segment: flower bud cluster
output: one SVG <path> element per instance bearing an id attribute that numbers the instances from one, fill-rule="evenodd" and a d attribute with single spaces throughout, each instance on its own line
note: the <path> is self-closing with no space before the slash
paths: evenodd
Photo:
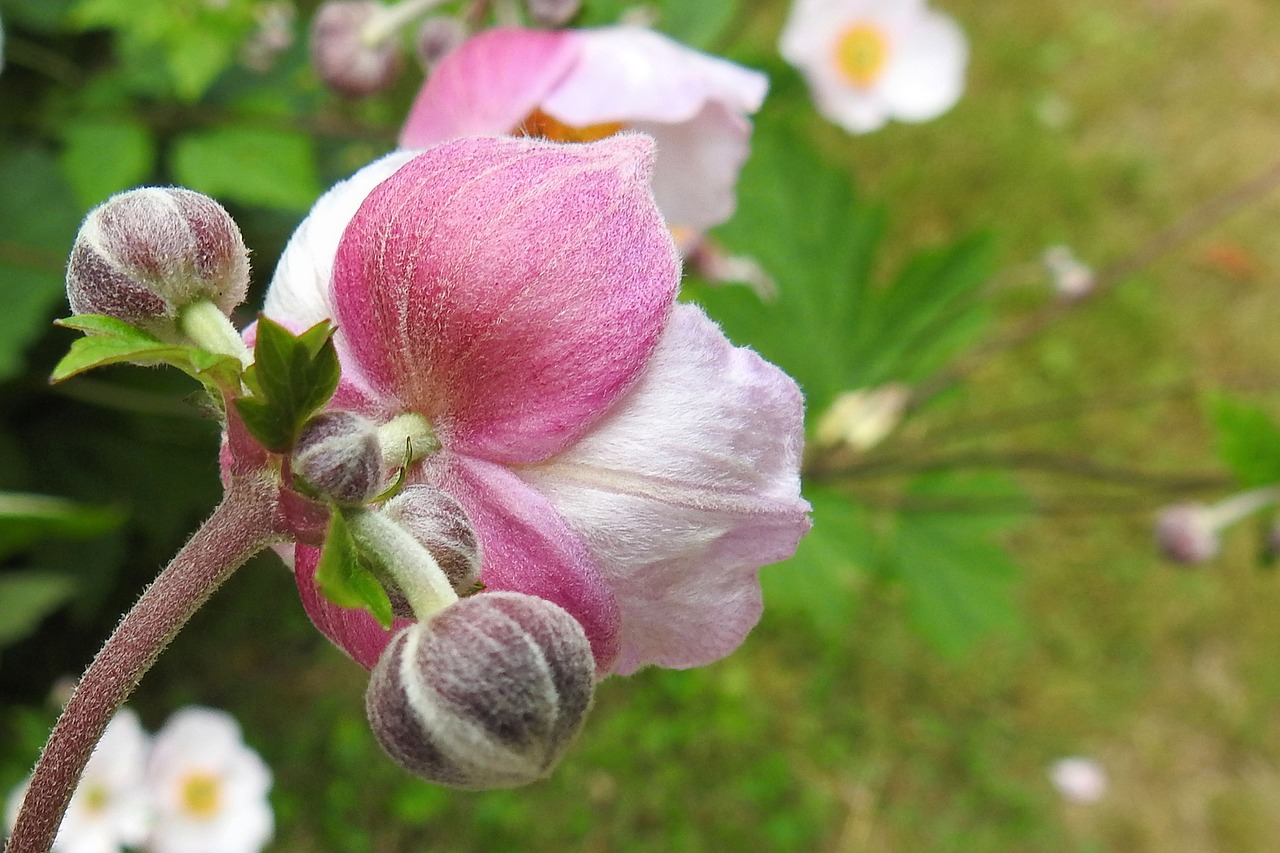
<path id="1" fill-rule="evenodd" d="M 245 298 L 249 279 L 248 253 L 237 225 L 224 208 L 207 196 L 177 187 L 135 189 L 112 197 L 88 214 L 75 240 L 67 268 L 67 292 L 72 310 L 78 314 L 104 314 L 160 332 L 169 327 L 183 308 L 200 301 L 210 301 L 227 315 Z"/>
<path id="2" fill-rule="evenodd" d="M 349 411 L 328 411 L 313 417 L 304 427 L 295 446 L 292 458 L 292 472 L 318 495 L 342 505 L 358 505 L 366 503 L 382 488 L 384 481 L 384 461 L 376 425 L 365 417 Z"/>

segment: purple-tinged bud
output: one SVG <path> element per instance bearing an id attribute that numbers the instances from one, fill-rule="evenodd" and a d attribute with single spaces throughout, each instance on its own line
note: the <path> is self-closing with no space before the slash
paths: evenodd
<path id="1" fill-rule="evenodd" d="M 1211 508 L 1201 503 L 1189 502 L 1168 507 L 1161 512 L 1157 519 L 1155 534 L 1158 548 L 1170 560 L 1186 565 L 1201 564 L 1217 556 L 1222 546 Z"/>
<path id="2" fill-rule="evenodd" d="M 466 26 L 458 17 L 443 15 L 425 17 L 419 28 L 415 41 L 416 52 L 423 66 L 429 68 L 464 42 L 469 34 Z"/>
<path id="3" fill-rule="evenodd" d="M 471 593 L 479 579 L 482 559 L 480 543 L 470 519 L 460 504 L 447 493 L 427 485 L 410 485 L 385 505 L 383 512 L 404 529 L 431 554 L 455 591 L 461 596 Z"/>
<path id="4" fill-rule="evenodd" d="M 371 728 L 387 753 L 409 772 L 435 783 L 471 790 L 516 787 L 547 776 L 580 729 L 594 697 L 595 662 L 584 630 L 568 612 L 545 600 L 515 592 L 493 592 L 462 599 L 426 620 L 404 628 L 390 642 L 373 670 L 365 701 Z"/>
<path id="5" fill-rule="evenodd" d="M 383 4 L 369 0 L 331 0 L 320 7 L 313 21 L 310 46 L 313 65 L 324 83 L 335 91 L 354 97 L 371 95 L 388 87 L 398 74 L 401 62 L 400 47 L 392 32 L 384 32 L 377 22 L 388 12 Z"/>
<path id="6" fill-rule="evenodd" d="M 227 315 L 245 298 L 249 276 L 248 253 L 237 225 L 224 208 L 211 198 L 184 188 L 140 188 L 115 195 L 88 213 L 75 241 L 67 267 L 67 294 L 74 314 L 105 314 L 155 330 L 170 325 L 185 306 L 208 299 Z"/>
<path id="7" fill-rule="evenodd" d="M 385 483 L 385 469 L 376 425 L 369 419 L 349 411 L 331 411 L 318 414 L 307 422 L 302 430 L 292 456 L 292 472 L 320 496 L 331 499 L 341 505 L 358 505 L 366 503 L 382 489 Z"/>
<path id="8" fill-rule="evenodd" d="M 530 17 L 537 25 L 547 27 L 559 27 L 569 22 L 578 12 L 581 6 L 581 0 L 527 0 L 526 4 Z"/>

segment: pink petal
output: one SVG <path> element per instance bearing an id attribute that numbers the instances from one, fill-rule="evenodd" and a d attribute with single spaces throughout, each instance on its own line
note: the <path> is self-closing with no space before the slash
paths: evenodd
<path id="1" fill-rule="evenodd" d="M 481 579 L 487 589 L 519 592 L 550 600 L 574 616 L 583 627 L 592 647 L 599 673 L 608 673 L 618 652 L 619 607 L 595 559 L 581 539 L 570 530 L 548 500 L 502 466 L 464 457 L 455 457 L 447 463 L 436 458 L 427 474 L 459 501 L 474 524 L 481 543 L 483 557 Z"/>
<path id="2" fill-rule="evenodd" d="M 366 669 L 372 669 L 395 630 L 411 622 L 398 619 L 391 632 L 382 628 L 375 618 L 365 610 L 340 607 L 327 599 L 320 591 L 314 580 L 320 554 L 319 549 L 299 544 L 294 550 L 294 573 L 303 607 L 315 626 L 336 645 Z"/>
<path id="3" fill-rule="evenodd" d="M 758 111 L 767 90 L 767 78 L 763 74 L 689 48 L 656 32 L 638 27 L 622 26 L 578 31 L 579 60 L 564 79 L 550 91 L 541 105 L 545 112 L 570 125 L 585 126 L 613 122 L 652 122 L 673 123 L 689 121 L 710 102 L 716 102 L 732 113 L 745 114 Z"/>
<path id="4" fill-rule="evenodd" d="M 505 134 L 513 132 L 563 78 L 577 58 L 578 42 L 572 33 L 495 28 L 472 37 L 440 61 L 417 96 L 400 136 L 401 147 L 418 148 L 460 136 Z"/>
<path id="5" fill-rule="evenodd" d="M 757 569 L 790 556 L 808 527 L 808 504 L 800 496 L 799 466 L 803 439 L 802 397 L 793 380 L 746 348 L 735 348 L 696 306 L 679 305 L 645 373 L 627 397 L 574 446 L 542 464 L 520 469 L 520 477 L 544 494 L 594 554 L 619 603 L 622 621 L 621 651 L 612 671 L 625 674 L 651 663 L 678 668 L 702 665 L 733 651 L 757 621 L 762 607 Z"/>
<path id="6" fill-rule="evenodd" d="M 654 147 L 647 137 L 625 134 L 590 144 L 565 145 L 516 138 L 471 138 L 448 142 L 427 150 L 372 191 L 344 234 L 334 266 L 334 300 L 347 345 L 369 386 L 385 398 L 428 417 L 446 447 L 499 462 L 534 462 L 570 444 L 628 388 L 653 351 L 678 287 L 679 264 L 672 239 L 656 209 L 648 185 Z"/>

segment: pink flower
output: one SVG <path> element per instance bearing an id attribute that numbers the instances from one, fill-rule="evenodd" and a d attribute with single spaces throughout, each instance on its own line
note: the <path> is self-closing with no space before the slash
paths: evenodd
<path id="1" fill-rule="evenodd" d="M 384 422 L 408 411 L 427 417 L 442 447 L 413 467 L 410 480 L 443 489 L 463 506 L 482 542 L 482 580 L 488 590 L 509 590 L 546 598 L 571 613 L 587 631 L 600 674 L 631 672 L 646 664 L 691 668 L 721 657 L 739 645 L 762 611 L 757 569 L 790 556 L 809 524 L 799 485 L 803 401 L 794 381 L 747 349 L 735 348 L 697 307 L 675 304 L 679 258 L 649 189 L 654 144 L 642 135 L 625 134 L 583 146 L 513 138 L 472 138 L 443 143 L 416 156 L 403 151 L 369 166 L 322 197 L 288 246 L 266 300 L 265 315 L 296 329 L 328 317 L 336 319 L 344 379 L 333 404 Z M 332 606 L 314 587 L 317 550 L 299 544 L 294 563 L 304 604 L 321 630 L 368 668 L 390 638 L 366 613 Z"/>
<path id="2" fill-rule="evenodd" d="M 658 153 L 653 174 L 653 186 L 659 207 L 671 225 L 701 231 L 727 220 L 735 207 L 734 186 L 747 153 L 750 124 L 746 117 L 761 107 L 768 79 L 759 73 L 693 50 L 647 29 L 626 26 L 576 31 L 489 30 L 476 35 L 441 60 L 421 90 L 401 134 L 401 145 L 414 149 L 465 135 L 525 134 L 563 141 L 590 141 L 627 129 L 643 131 L 655 138 Z"/>

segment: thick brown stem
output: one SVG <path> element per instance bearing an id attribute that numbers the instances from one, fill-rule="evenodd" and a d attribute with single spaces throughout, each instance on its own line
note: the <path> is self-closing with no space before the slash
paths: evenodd
<path id="1" fill-rule="evenodd" d="M 32 778 L 5 853 L 45 853 L 51 846 L 68 803 L 94 747 L 114 713 L 122 705 L 167 644 L 220 584 L 249 559 L 270 544 L 283 539 L 277 528 L 278 483 L 258 474 L 233 478 L 221 503 L 124 617 L 86 671 L 55 726 L 33 772 Z"/>

